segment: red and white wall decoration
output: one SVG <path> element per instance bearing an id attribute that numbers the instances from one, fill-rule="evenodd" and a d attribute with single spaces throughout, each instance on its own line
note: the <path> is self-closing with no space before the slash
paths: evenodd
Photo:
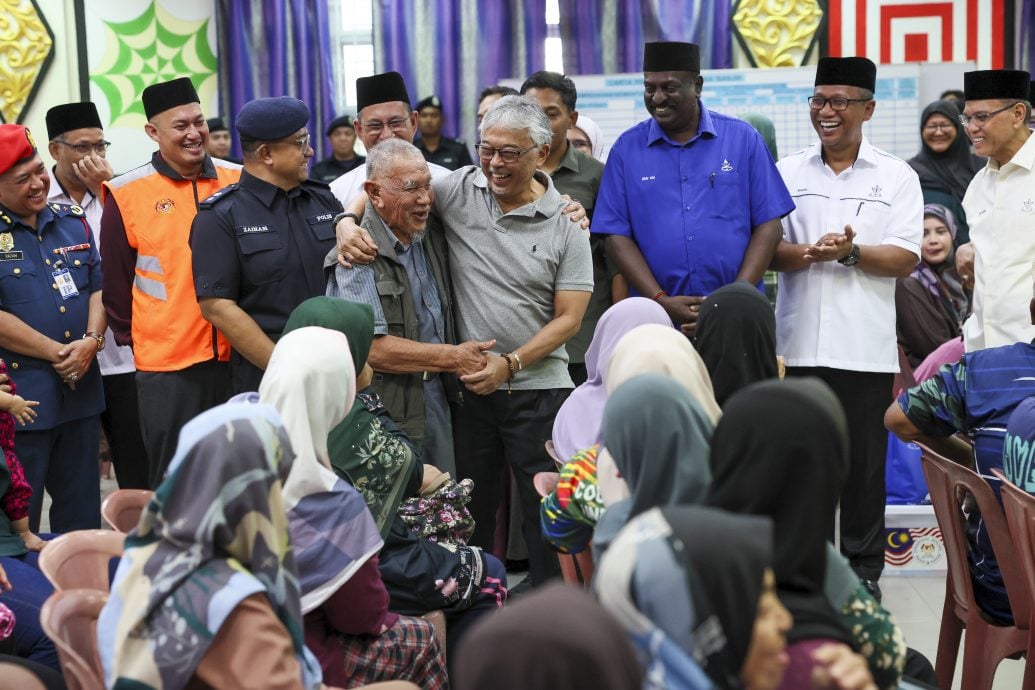
<path id="1" fill-rule="evenodd" d="M 827 0 L 828 56 L 866 56 L 880 64 L 915 62 L 958 62 L 974 60 L 980 69 L 996 69 L 1004 67 L 1004 45 L 1006 0 Z"/>

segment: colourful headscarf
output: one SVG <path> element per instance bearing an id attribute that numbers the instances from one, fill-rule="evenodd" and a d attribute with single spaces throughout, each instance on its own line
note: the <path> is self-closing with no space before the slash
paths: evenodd
<path id="1" fill-rule="evenodd" d="M 922 258 L 910 276 L 924 286 L 943 310 L 960 326 L 970 313 L 969 298 L 963 287 L 956 269 L 954 246 L 945 260 L 939 265 L 930 265 Z M 925 204 L 924 209 L 924 217 L 931 216 L 940 220 L 945 224 L 954 241 L 958 232 L 955 218 L 949 209 L 939 204 Z"/>
<path id="2" fill-rule="evenodd" d="M 229 403 L 203 413 L 184 426 L 168 472 L 142 516 L 137 528 L 128 536 L 109 599 L 98 621 L 99 647 L 107 688 L 119 683 L 138 688 L 183 688 L 190 680 L 224 622 L 237 605 L 248 596 L 263 592 L 290 636 L 303 673 L 302 686 L 307 689 L 321 687 L 321 667 L 304 646 L 298 574 L 294 560 L 281 488 L 293 466 L 292 446 L 275 410 L 265 405 Z"/>
<path id="3" fill-rule="evenodd" d="M 592 340 L 586 352 L 585 359 L 588 380 L 575 389 L 559 409 L 554 422 L 552 437 L 555 451 L 560 459 L 566 460 L 575 454 L 601 441 L 600 425 L 607 394 L 604 385 L 604 376 L 615 348 L 624 335 L 636 327 L 647 324 L 656 324 L 673 330 L 670 319 L 665 311 L 657 302 L 641 297 L 632 297 L 618 302 L 606 310 L 597 323 Z"/>
<path id="4" fill-rule="evenodd" d="M 290 520 L 291 535 L 302 580 L 302 611 L 307 614 L 336 592 L 369 558 L 381 549 L 383 542 L 362 496 L 332 471 L 328 460 L 327 439 L 331 429 L 344 419 L 355 398 L 355 374 L 347 338 L 341 333 L 322 328 L 305 327 L 284 335 L 277 343 L 260 385 L 259 393 L 261 401 L 276 408 L 283 420 L 297 454 L 296 467 L 284 487 L 284 497 Z"/>

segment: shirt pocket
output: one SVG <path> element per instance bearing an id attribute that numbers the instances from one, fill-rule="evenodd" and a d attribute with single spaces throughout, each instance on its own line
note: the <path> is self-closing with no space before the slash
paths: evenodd
<path id="1" fill-rule="evenodd" d="M 729 221 L 742 219 L 747 217 L 750 201 L 749 195 L 742 189 L 740 173 L 735 172 L 723 172 L 709 178 L 709 184 L 707 200 L 708 213 L 710 217 L 718 218 Z"/>
<path id="2" fill-rule="evenodd" d="M 237 230 L 237 238 L 238 246 L 242 256 L 242 272 L 245 282 L 254 285 L 268 284 L 279 281 L 284 277 L 286 254 L 286 244 L 277 232 L 245 233 Z"/>
<path id="3" fill-rule="evenodd" d="M 18 304 L 30 302 L 40 299 L 44 291 L 44 280 L 36 273 L 34 268 L 24 268 L 15 266 L 0 273 L 0 304 L 6 305 L 11 304 Z"/>
<path id="4" fill-rule="evenodd" d="M 335 227 L 332 222 L 333 218 L 325 221 L 310 222 L 309 226 L 316 240 L 322 242 L 336 239 Z"/>
<path id="5" fill-rule="evenodd" d="M 389 335 L 396 335 L 401 337 L 405 330 L 404 312 L 402 303 L 405 290 L 403 286 L 393 280 L 377 281 L 375 286 L 379 297 L 387 326 Z"/>
<path id="6" fill-rule="evenodd" d="M 845 224 L 850 225 L 855 233 L 854 243 L 868 245 L 882 245 L 885 233 L 891 222 L 891 208 L 888 204 L 871 200 L 852 200 L 853 207 L 845 220 Z M 830 231 L 839 232 L 843 231 L 843 227 Z"/>

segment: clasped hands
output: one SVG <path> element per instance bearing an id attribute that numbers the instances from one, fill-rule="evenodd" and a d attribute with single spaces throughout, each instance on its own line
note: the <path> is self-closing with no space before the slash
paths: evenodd
<path id="1" fill-rule="evenodd" d="M 824 235 L 812 245 L 807 247 L 804 254 L 804 260 L 808 263 L 816 263 L 834 261 L 842 259 L 850 254 L 854 246 L 853 241 L 856 235 L 850 224 L 844 226 L 844 233 L 828 233 Z"/>
<path id="2" fill-rule="evenodd" d="M 53 359 L 52 366 L 65 383 L 74 390 L 76 382 L 85 374 L 98 350 L 98 342 L 93 338 L 87 337 L 72 342 L 60 348 Z"/>

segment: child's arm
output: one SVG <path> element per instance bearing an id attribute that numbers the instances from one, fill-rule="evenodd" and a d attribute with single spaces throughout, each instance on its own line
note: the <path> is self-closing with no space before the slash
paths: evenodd
<path id="1" fill-rule="evenodd" d="M 33 422 L 37 414 L 33 408 L 39 405 L 39 401 L 26 401 L 20 396 L 0 391 L 0 410 L 5 411 L 12 415 L 18 422 L 22 426 Z"/>
<path id="2" fill-rule="evenodd" d="M 26 548 L 32 551 L 41 551 L 47 543 L 38 536 L 29 530 L 28 518 L 27 516 L 18 520 L 14 520 L 10 523 L 13 529 L 22 539 L 25 544 Z"/>

